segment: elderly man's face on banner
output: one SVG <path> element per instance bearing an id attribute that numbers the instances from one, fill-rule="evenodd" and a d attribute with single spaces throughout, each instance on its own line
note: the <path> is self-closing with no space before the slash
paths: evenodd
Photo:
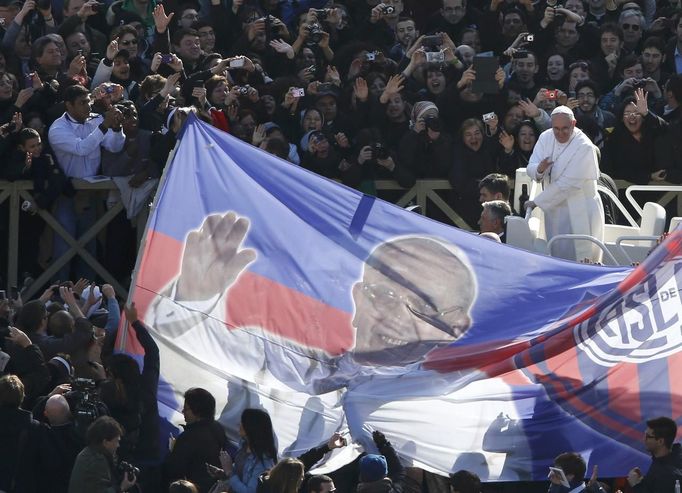
<path id="1" fill-rule="evenodd" d="M 423 238 L 408 238 L 385 243 L 377 248 L 366 262 L 362 281 L 355 284 L 352 291 L 355 308 L 353 323 L 356 333 L 354 359 L 362 364 L 382 366 L 402 366 L 419 361 L 432 349 L 453 342 L 464 334 L 471 324 L 469 312 L 476 296 L 476 283 L 472 272 L 455 254 L 436 241 Z"/>

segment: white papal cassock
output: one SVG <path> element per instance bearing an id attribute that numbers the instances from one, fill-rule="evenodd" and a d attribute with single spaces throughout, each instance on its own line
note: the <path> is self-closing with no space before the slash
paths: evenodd
<path id="1" fill-rule="evenodd" d="M 531 156 L 527 168 L 527 173 L 531 179 L 542 182 L 543 191 L 534 198 L 535 204 L 542 209 L 545 217 L 545 229 L 547 240 L 559 234 L 587 234 L 603 242 L 604 216 L 602 203 L 597 190 L 597 181 L 600 174 L 598 162 L 598 150 L 580 129 L 574 128 L 571 138 L 564 144 L 558 143 L 551 128 L 541 134 Z M 595 244 L 585 241 L 572 241 L 564 240 L 556 243 L 553 247 L 554 256 L 579 261 L 588 258 L 594 261 L 600 261 L 602 252 Z M 548 157 L 553 163 L 543 174 L 538 172 L 539 162 Z"/>

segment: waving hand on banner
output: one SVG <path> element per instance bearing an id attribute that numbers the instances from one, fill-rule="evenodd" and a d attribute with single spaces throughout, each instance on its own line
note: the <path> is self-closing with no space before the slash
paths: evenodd
<path id="1" fill-rule="evenodd" d="M 249 227 L 249 220 L 243 217 L 239 218 L 233 211 L 223 215 L 215 214 L 208 216 L 199 230 L 192 231 L 188 236 L 185 245 L 180 276 L 177 281 L 177 299 L 188 301 L 195 301 L 206 300 L 223 293 L 232 285 L 242 271 L 252 262 L 256 259 L 256 252 L 252 248 L 240 249 Z"/>

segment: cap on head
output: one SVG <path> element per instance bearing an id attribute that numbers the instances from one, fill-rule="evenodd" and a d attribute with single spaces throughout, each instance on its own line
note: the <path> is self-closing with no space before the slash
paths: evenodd
<path id="1" fill-rule="evenodd" d="M 557 107 L 552 111 L 551 115 L 552 117 L 556 115 L 565 115 L 569 117 L 571 121 L 575 120 L 574 112 L 568 107 L 563 105 Z"/>
<path id="2" fill-rule="evenodd" d="M 372 454 L 368 454 L 361 458 L 359 463 L 360 475 L 360 482 L 369 482 L 378 481 L 385 478 L 388 474 L 388 470 L 386 458 L 382 455 Z"/>

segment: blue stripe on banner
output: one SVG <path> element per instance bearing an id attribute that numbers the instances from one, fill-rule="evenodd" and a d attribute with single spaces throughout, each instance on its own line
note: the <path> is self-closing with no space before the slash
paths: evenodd
<path id="1" fill-rule="evenodd" d="M 375 201 L 375 197 L 364 194 L 357 208 L 350 225 L 349 232 L 355 240 L 358 236 L 362 231 Z"/>

